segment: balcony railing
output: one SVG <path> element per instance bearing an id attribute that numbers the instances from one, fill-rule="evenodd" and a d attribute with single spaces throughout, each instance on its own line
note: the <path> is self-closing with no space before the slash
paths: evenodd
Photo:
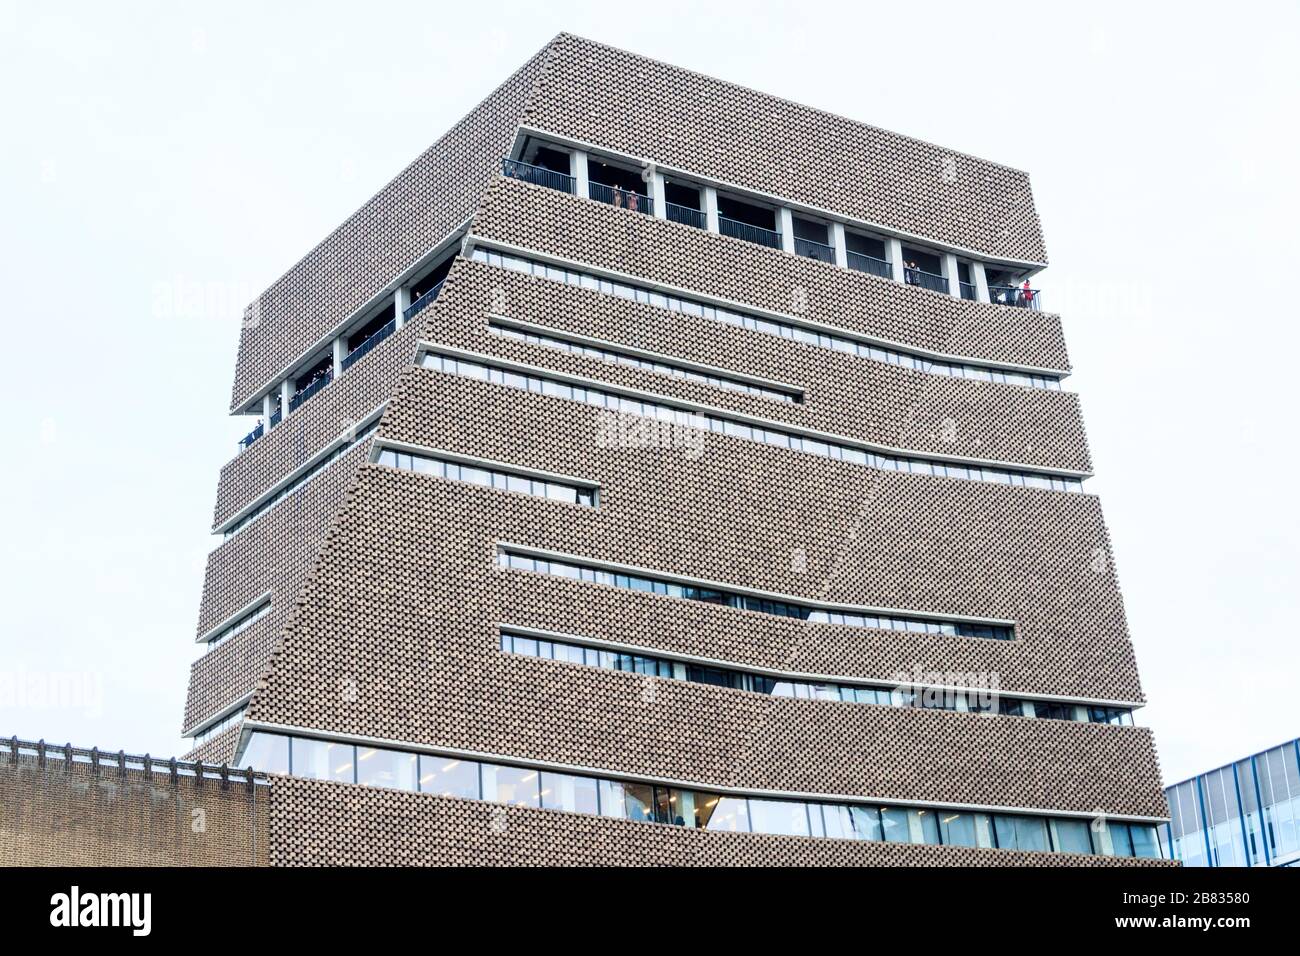
<path id="1" fill-rule="evenodd" d="M 589 182 L 589 195 L 591 199 L 609 204 L 618 207 L 649 214 L 653 214 L 653 201 L 650 196 L 631 190 L 594 182 Z"/>
<path id="2" fill-rule="evenodd" d="M 396 330 L 396 319 L 394 318 L 366 338 L 341 361 L 343 370 L 350 368 L 353 364 Z"/>
<path id="3" fill-rule="evenodd" d="M 707 229 L 707 218 L 704 212 L 696 209 L 665 202 L 666 218 L 670 221 L 695 227 L 701 229 Z"/>
<path id="4" fill-rule="evenodd" d="M 502 159 L 502 171 L 505 176 L 522 180 L 531 183 L 569 193 L 575 193 L 575 181 L 574 177 L 542 167 L 510 159 Z"/>
<path id="5" fill-rule="evenodd" d="M 289 407 L 290 412 L 295 410 L 325 387 L 332 381 L 333 376 L 332 369 L 322 374 L 300 389 L 290 398 Z"/>
<path id="6" fill-rule="evenodd" d="M 795 252 L 799 255 L 814 259 L 831 264 L 835 264 L 835 251 L 833 246 L 811 240 L 795 237 Z"/>
<path id="7" fill-rule="evenodd" d="M 847 251 L 847 263 L 849 268 L 857 271 L 861 271 L 885 278 L 892 278 L 892 264 L 888 261 L 852 251 Z"/>
<path id="8" fill-rule="evenodd" d="M 273 428 L 282 420 L 282 412 L 280 408 L 276 408 L 270 415 L 269 426 Z"/>
<path id="9" fill-rule="evenodd" d="M 781 248 L 781 238 L 778 232 L 720 216 L 719 220 L 719 233 L 725 235 L 773 248 Z"/>
<path id="10" fill-rule="evenodd" d="M 442 287 L 445 282 L 445 278 L 437 283 L 437 284 L 414 300 L 407 308 L 403 310 L 403 322 L 408 321 L 412 318 L 429 303 L 436 299 Z"/>
<path id="11" fill-rule="evenodd" d="M 245 450 L 249 447 L 264 434 L 265 430 L 264 422 L 259 421 L 257 425 L 246 435 L 239 441 L 241 451 Z"/>
<path id="12" fill-rule="evenodd" d="M 1028 309 L 1036 311 L 1041 310 L 1041 292 L 1036 289 L 1025 289 L 1017 287 L 1003 286 L 989 286 L 990 301 L 999 304 Z"/>
<path id="13" fill-rule="evenodd" d="M 925 288 L 935 292 L 948 293 L 948 281 L 945 276 L 931 273 L 919 269 L 905 268 L 905 278 L 907 283 Z"/>
<path id="14" fill-rule="evenodd" d="M 977 299 L 976 287 L 973 283 L 969 283 L 964 281 L 959 281 L 961 298 L 967 300 L 973 301 Z"/>

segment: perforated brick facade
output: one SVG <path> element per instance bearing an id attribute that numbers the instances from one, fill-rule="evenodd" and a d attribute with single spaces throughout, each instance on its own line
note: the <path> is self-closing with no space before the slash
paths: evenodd
<path id="1" fill-rule="evenodd" d="M 237 407 L 391 285 L 452 230 L 468 222 L 465 244 L 435 302 L 223 468 L 213 519 L 218 526 L 252 506 L 361 417 L 384 405 L 378 430 L 212 552 L 196 630 L 202 635 L 269 592 L 272 611 L 193 665 L 184 721 L 188 729 L 251 694 L 245 724 L 207 739 L 196 756 L 233 761 L 256 727 L 343 739 L 755 793 L 1149 819 L 1166 816 L 1155 745 L 1144 727 L 797 699 L 502 653 L 500 626 L 528 627 L 750 669 L 884 683 L 969 674 L 1013 694 L 1138 707 L 1144 700 L 1100 502 L 1091 494 L 882 470 L 710 431 L 676 435 L 677 444 L 610 446 L 591 405 L 420 366 L 422 344 L 477 353 L 536 369 L 928 457 L 1002 463 L 1011 469 L 1089 473 L 1092 464 L 1077 398 L 1072 392 L 951 376 L 852 354 L 473 259 L 470 250 L 515 250 L 575 270 L 621 276 L 653 289 L 837 329 L 974 364 L 1069 371 L 1060 316 L 956 298 L 499 176 L 501 159 L 531 130 L 637 157 L 1000 260 L 1046 261 L 1026 174 L 562 34 L 258 300 L 257 325 L 244 330 L 233 396 Z M 1116 861 L 1095 857 L 707 832 L 287 777 L 272 782 L 269 861 L 275 865 L 533 863 L 912 865 L 1089 865 Z M 503 543 L 806 600 L 1012 622 L 1012 641 L 819 623 L 498 566 Z M 598 483 L 597 508 L 371 464 L 372 442 L 413 445 Z M 499 334 L 490 325 L 505 319 L 796 388 L 797 403 Z"/>

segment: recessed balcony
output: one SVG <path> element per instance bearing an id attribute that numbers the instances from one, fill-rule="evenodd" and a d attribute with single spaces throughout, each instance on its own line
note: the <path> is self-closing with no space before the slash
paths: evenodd
<path id="1" fill-rule="evenodd" d="M 588 198 L 639 213 L 653 214 L 653 199 L 647 192 L 646 181 L 640 170 L 588 159 Z"/>
<path id="2" fill-rule="evenodd" d="M 537 185 L 572 194 L 575 192 L 575 179 L 568 174 L 539 165 L 530 164 L 518 160 L 502 159 L 502 175 Z"/>
<path id="3" fill-rule="evenodd" d="M 991 303 L 1038 311 L 1042 308 L 1040 290 L 1028 287 L 1026 283 L 1020 286 L 996 286 L 990 285 L 989 290 Z"/>

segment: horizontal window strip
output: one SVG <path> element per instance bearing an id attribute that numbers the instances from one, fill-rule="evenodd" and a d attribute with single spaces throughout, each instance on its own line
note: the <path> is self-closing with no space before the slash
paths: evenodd
<path id="1" fill-rule="evenodd" d="M 959 463 L 870 451 L 857 446 L 812 437 L 774 423 L 755 424 L 719 410 L 690 411 L 673 404 L 664 396 L 630 397 L 616 393 L 610 386 L 580 385 L 531 369 L 514 370 L 509 363 L 485 356 L 461 357 L 426 350 L 420 362 L 425 368 L 554 397 L 558 397 L 617 412 L 643 416 L 685 427 L 691 427 L 876 469 L 1074 493 L 1083 492 L 1082 479 L 1015 468 Z"/>
<path id="2" fill-rule="evenodd" d="M 330 452 L 322 457 L 311 466 L 276 492 L 266 497 L 237 521 L 225 528 L 224 537 L 228 539 L 261 517 L 279 503 L 306 485 L 334 462 L 373 434 L 378 427 L 380 417 L 376 417 L 354 435 L 350 441 L 340 443 Z"/>
<path id="3" fill-rule="evenodd" d="M 519 551 L 509 545 L 499 545 L 497 561 L 500 567 L 549 575 L 645 593 L 689 600 L 822 624 L 1008 641 L 1014 639 L 1014 627 L 1005 624 L 969 622 L 902 612 L 876 612 L 853 608 L 836 609 L 816 606 L 791 598 L 757 596 L 715 585 L 686 583 L 648 573 L 614 571 L 573 558 L 566 560 L 538 557 Z"/>
<path id="4" fill-rule="evenodd" d="M 744 669 L 674 659 L 566 639 L 562 640 L 502 627 L 500 642 L 502 652 L 623 672 L 710 685 L 781 697 L 1034 718 L 1133 726 L 1132 710 L 1118 707 L 1031 699 L 1005 695 L 990 687 L 925 687 L 903 683 L 813 682 L 786 679 Z"/>
<path id="5" fill-rule="evenodd" d="M 884 803 L 843 803 L 763 798 L 630 781 L 613 777 L 571 773 L 431 753 L 407 751 L 256 730 L 250 735 L 237 764 L 239 768 L 504 804 L 706 830 L 894 843 L 1130 857 L 1160 858 L 1155 825 L 1097 818 L 1092 821 L 1062 816 L 957 810 L 933 806 L 901 806 Z"/>
<path id="6" fill-rule="evenodd" d="M 579 337 L 567 338 L 531 327 L 525 328 L 490 320 L 489 329 L 499 335 L 568 352 L 691 381 L 789 403 L 801 403 L 803 394 L 756 384 L 720 373 L 703 372 L 680 364 L 665 356 L 648 357 L 620 350 L 610 345 L 580 341 Z"/>
<path id="7" fill-rule="evenodd" d="M 231 638 L 246 629 L 258 620 L 270 613 L 272 602 L 268 599 L 219 630 L 200 645 L 201 654 L 211 653 Z"/>
<path id="8" fill-rule="evenodd" d="M 471 257 L 476 261 L 681 313 L 724 322 L 731 325 L 906 368 L 943 376 L 1058 391 L 1062 389 L 1061 378 L 1047 373 L 1019 371 L 968 361 L 939 360 L 899 346 L 891 347 L 853 339 L 828 329 L 819 329 L 711 304 L 704 301 L 662 292 L 647 285 L 609 279 L 591 272 L 556 265 L 537 259 L 478 246 Z"/>
<path id="9" fill-rule="evenodd" d="M 593 507 L 597 507 L 597 492 L 595 488 L 564 483 L 556 480 L 535 477 L 501 467 L 493 467 L 487 464 L 473 465 L 457 460 L 385 447 L 380 451 L 377 464 L 500 490 L 521 493 L 556 501 Z"/>
<path id="10" fill-rule="evenodd" d="M 226 730 L 242 722 L 247 710 L 247 703 L 237 709 L 215 721 L 204 725 L 198 730 L 191 734 L 193 746 L 197 746 L 211 739 Z"/>

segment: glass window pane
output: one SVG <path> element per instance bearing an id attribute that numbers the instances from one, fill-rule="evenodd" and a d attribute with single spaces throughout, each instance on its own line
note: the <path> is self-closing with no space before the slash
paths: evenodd
<path id="1" fill-rule="evenodd" d="M 626 810 L 624 815 L 629 819 L 642 822 L 654 820 L 654 800 L 653 787 L 649 785 L 625 783 L 623 786 Z"/>
<path id="2" fill-rule="evenodd" d="M 619 781 L 599 780 L 598 786 L 601 816 L 621 818 L 626 817 L 626 809 L 623 784 Z"/>
<path id="3" fill-rule="evenodd" d="M 748 800 L 752 832 L 787 835 L 809 836 L 807 808 L 805 804 L 791 801 L 752 799 Z"/>
<path id="4" fill-rule="evenodd" d="M 593 814 L 597 813 L 597 803 L 596 780 L 592 778 L 544 771 L 541 778 L 541 799 L 543 808 Z"/>
<path id="5" fill-rule="evenodd" d="M 480 799 L 479 766 L 477 762 L 436 755 L 419 755 L 419 788 L 421 792 L 471 799 Z"/>
<path id="6" fill-rule="evenodd" d="M 906 810 L 899 808 L 886 808 L 881 809 L 883 837 L 886 842 L 894 842 L 905 843 L 910 842 L 909 830 Z"/>
<path id="7" fill-rule="evenodd" d="M 314 779 L 355 782 L 355 748 L 351 745 L 300 738 L 293 738 L 291 751 L 292 771 L 294 775 Z"/>
<path id="8" fill-rule="evenodd" d="M 250 737 L 238 765 L 239 767 L 272 773 L 289 774 L 289 737 L 261 732 L 254 732 Z"/>
<path id="9" fill-rule="evenodd" d="M 359 783 L 375 786 L 407 790 L 416 790 L 417 758 L 415 754 L 385 749 L 363 747 L 358 749 L 357 760 L 357 779 Z"/>
<path id="10" fill-rule="evenodd" d="M 540 774 L 536 770 L 487 764 L 482 764 L 484 799 L 509 805 L 536 807 L 540 806 Z"/>
<path id="11" fill-rule="evenodd" d="M 741 798 L 726 797 L 715 794 L 697 793 L 695 799 L 697 825 L 706 829 L 736 832 L 748 832 L 750 828 L 746 801 Z"/>
<path id="12" fill-rule="evenodd" d="M 1089 826 L 1087 822 L 1080 820 L 1070 820 L 1061 819 L 1052 821 L 1055 848 L 1059 852 L 1086 854 L 1092 854 L 1092 846 Z"/>
<path id="13" fill-rule="evenodd" d="M 939 816 L 941 827 L 941 836 L 943 844 L 970 847 L 977 845 L 974 815 L 969 813 L 947 812 L 942 812 Z"/>

